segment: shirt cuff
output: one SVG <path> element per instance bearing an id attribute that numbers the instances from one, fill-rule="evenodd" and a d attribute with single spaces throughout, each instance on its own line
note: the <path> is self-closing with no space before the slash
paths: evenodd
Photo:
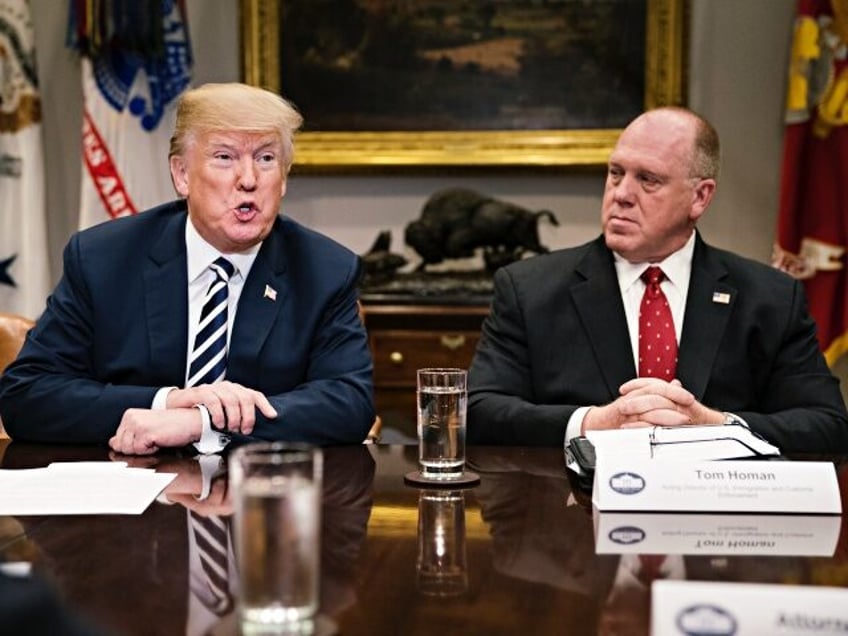
<path id="1" fill-rule="evenodd" d="M 202 501 L 208 498 L 214 478 L 223 472 L 224 461 L 222 457 L 215 455 L 201 455 L 197 460 L 201 470 L 202 484 L 201 493 L 195 497 L 197 501 Z"/>
<path id="2" fill-rule="evenodd" d="M 211 424 L 211 417 L 207 408 L 204 404 L 197 404 L 193 406 L 200 412 L 202 428 L 200 439 L 192 444 L 198 452 L 205 455 L 217 453 L 223 450 L 230 441 L 230 436 L 213 430 Z"/>
<path id="3" fill-rule="evenodd" d="M 586 414 L 592 407 L 579 407 L 573 412 L 568 421 L 566 430 L 566 434 L 564 442 L 566 446 L 573 438 L 581 436 L 583 421 Z"/>
<path id="4" fill-rule="evenodd" d="M 169 387 L 164 387 L 159 389 L 154 396 L 151 406 L 151 410 L 163 410 L 167 408 L 166 405 L 167 397 L 170 392 L 178 388 L 174 386 Z"/>

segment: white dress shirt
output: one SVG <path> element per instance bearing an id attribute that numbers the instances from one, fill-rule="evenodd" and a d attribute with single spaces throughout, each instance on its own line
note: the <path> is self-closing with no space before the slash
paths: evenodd
<path id="1" fill-rule="evenodd" d="M 208 288 L 215 279 L 215 275 L 209 266 L 220 256 L 227 258 L 236 268 L 228 283 L 228 348 L 240 296 L 246 279 L 262 244 L 260 243 L 241 253 L 222 254 L 202 238 L 188 216 L 185 228 L 185 237 L 187 253 L 188 307 L 188 338 L 186 352 L 186 374 L 190 367 L 190 358 L 203 306 Z M 212 430 L 208 412 L 205 408 L 199 408 L 203 425 L 201 439 L 194 444 L 200 453 L 213 453 L 222 450 L 229 441 L 227 437 Z M 157 392 L 152 405 L 152 409 L 164 409 L 168 393 L 177 387 L 164 387 Z"/>
<path id="2" fill-rule="evenodd" d="M 689 239 L 683 247 L 659 263 L 631 263 L 618 254 L 614 253 L 616 273 L 621 292 L 632 350 L 634 368 L 638 369 L 638 344 L 639 312 L 646 285 L 641 279 L 642 273 L 651 265 L 659 266 L 666 276 L 660 285 L 668 300 L 673 319 L 677 341 L 680 342 L 691 271 L 691 266 L 695 243 L 695 232 L 693 231 Z M 581 434 L 583 420 L 591 406 L 577 408 L 570 418 L 566 430 L 565 444 L 573 438 Z"/>

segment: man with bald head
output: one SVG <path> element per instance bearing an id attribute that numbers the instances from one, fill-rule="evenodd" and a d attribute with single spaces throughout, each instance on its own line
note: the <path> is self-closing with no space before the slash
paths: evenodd
<path id="1" fill-rule="evenodd" d="M 591 430 L 667 425 L 743 423 L 786 452 L 843 452 L 848 450 L 848 418 L 838 384 L 821 355 L 801 283 L 780 271 L 706 244 L 696 227 L 715 195 L 719 175 L 720 147 L 717 131 L 705 119 L 685 108 L 665 107 L 643 113 L 625 128 L 610 156 L 601 212 L 602 236 L 583 245 L 520 261 L 495 273 L 494 297 L 469 374 L 468 439 L 469 443 L 555 445 Z"/>

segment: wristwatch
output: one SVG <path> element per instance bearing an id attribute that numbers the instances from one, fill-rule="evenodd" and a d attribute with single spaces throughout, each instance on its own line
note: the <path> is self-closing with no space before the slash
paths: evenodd
<path id="1" fill-rule="evenodd" d="M 724 420 L 722 424 L 726 426 L 727 425 L 743 425 L 744 427 L 744 422 L 740 418 L 734 414 L 729 412 L 722 412 L 724 416 Z"/>

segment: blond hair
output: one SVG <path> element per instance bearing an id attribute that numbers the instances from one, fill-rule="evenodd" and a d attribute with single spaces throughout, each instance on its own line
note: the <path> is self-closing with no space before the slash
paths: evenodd
<path id="1" fill-rule="evenodd" d="M 231 131 L 255 133 L 277 132 L 283 147 L 283 163 L 286 174 L 290 170 L 294 157 L 294 135 L 303 123 L 303 118 L 292 104 L 279 95 L 264 89 L 240 83 L 209 83 L 183 93 L 178 103 L 174 133 L 170 142 L 169 157 L 183 155 L 188 144 L 192 142 L 197 134 L 213 131 Z"/>

